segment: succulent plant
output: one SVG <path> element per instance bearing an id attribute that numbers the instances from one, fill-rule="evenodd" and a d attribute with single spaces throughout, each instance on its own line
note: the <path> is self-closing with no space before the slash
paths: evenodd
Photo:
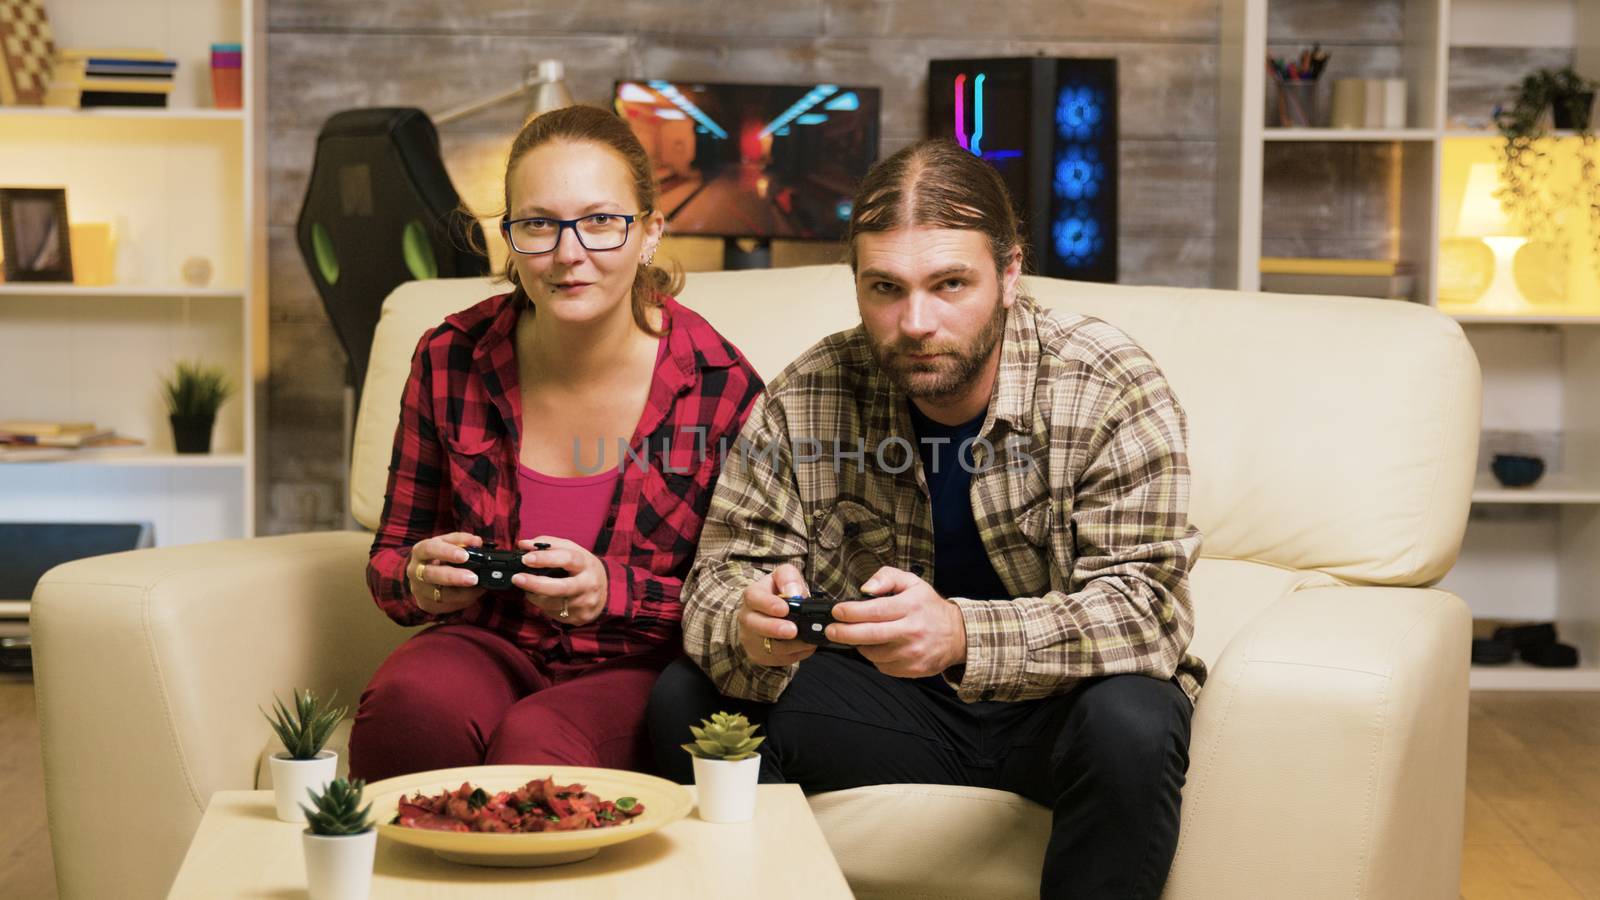
<path id="1" fill-rule="evenodd" d="M 348 781 L 342 777 L 328 783 L 324 791 L 320 795 L 313 789 L 307 789 L 314 808 L 309 808 L 301 804 L 311 831 L 315 835 L 336 836 L 360 834 L 373 826 L 369 816 L 371 804 L 361 808 L 365 783 L 360 779 Z"/>
<path id="2" fill-rule="evenodd" d="M 708 720 L 703 719 L 700 727 L 689 726 L 695 742 L 681 745 L 691 755 L 704 759 L 736 761 L 756 756 L 756 749 L 766 737 L 754 737 L 754 731 L 760 726 L 749 723 L 745 716 L 718 711 Z"/>
<path id="3" fill-rule="evenodd" d="M 311 760 L 320 753 L 333 729 L 346 715 L 347 707 L 332 708 L 331 704 L 337 693 L 330 696 L 326 702 L 320 701 L 310 689 L 292 691 L 296 707 L 292 712 L 274 695 L 275 709 L 272 714 L 263 711 L 292 759 Z"/>

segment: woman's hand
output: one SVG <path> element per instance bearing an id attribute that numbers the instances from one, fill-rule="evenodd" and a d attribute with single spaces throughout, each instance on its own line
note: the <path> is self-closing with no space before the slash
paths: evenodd
<path id="1" fill-rule="evenodd" d="M 522 562 L 529 567 L 562 569 L 568 573 L 567 578 L 522 574 L 512 577 L 513 584 L 524 591 L 527 602 L 542 611 L 554 621 L 564 625 L 581 625 L 593 622 L 604 612 L 608 591 L 608 580 L 604 564 L 588 550 L 569 540 L 547 536 L 517 542 L 517 548 L 526 551 Z"/>
<path id="2" fill-rule="evenodd" d="M 407 580 L 414 602 L 422 611 L 435 615 L 455 612 L 475 604 L 485 592 L 476 586 L 478 577 L 472 572 L 444 564 L 465 562 L 467 557 L 463 547 L 479 547 L 483 543 L 480 537 L 471 533 L 455 532 L 423 540 L 413 545 L 407 566 Z"/>

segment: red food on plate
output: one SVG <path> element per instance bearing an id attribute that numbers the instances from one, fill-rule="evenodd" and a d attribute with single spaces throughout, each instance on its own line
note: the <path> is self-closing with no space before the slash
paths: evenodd
<path id="1" fill-rule="evenodd" d="M 552 831 L 568 831 L 610 827 L 627 823 L 644 811 L 644 805 L 630 796 L 607 801 L 586 790 L 584 784 L 556 785 L 552 778 L 530 781 L 516 790 L 490 794 L 465 782 L 457 789 L 429 796 L 420 793 L 400 799 L 397 814 L 390 824 L 429 830 L 492 833 L 530 833 Z"/>

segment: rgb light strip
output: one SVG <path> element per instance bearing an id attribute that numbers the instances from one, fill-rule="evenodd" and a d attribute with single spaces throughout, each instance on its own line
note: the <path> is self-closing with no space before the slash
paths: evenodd
<path id="1" fill-rule="evenodd" d="M 955 140 L 962 147 L 975 155 L 982 156 L 981 145 L 984 129 L 984 116 L 983 89 L 986 73 L 978 73 L 973 82 L 974 108 L 974 128 L 969 141 L 966 130 L 965 113 L 965 94 L 966 74 L 962 73 L 956 75 L 954 82 L 955 102 Z"/>

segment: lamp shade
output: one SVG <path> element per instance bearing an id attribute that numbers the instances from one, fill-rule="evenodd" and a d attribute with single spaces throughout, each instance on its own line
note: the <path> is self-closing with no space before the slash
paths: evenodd
<path id="1" fill-rule="evenodd" d="M 529 83 L 531 87 L 524 115 L 524 122 L 544 113 L 573 105 L 573 99 L 564 81 L 564 65 L 560 60 L 546 59 L 538 62 L 534 71 L 530 72 Z"/>
<path id="2" fill-rule="evenodd" d="M 1518 231 L 1505 213 L 1495 194 L 1499 187 L 1499 178 L 1494 163 L 1473 163 L 1470 168 L 1456 225 L 1456 235 L 1463 237 L 1486 237 L 1516 235 Z"/>

